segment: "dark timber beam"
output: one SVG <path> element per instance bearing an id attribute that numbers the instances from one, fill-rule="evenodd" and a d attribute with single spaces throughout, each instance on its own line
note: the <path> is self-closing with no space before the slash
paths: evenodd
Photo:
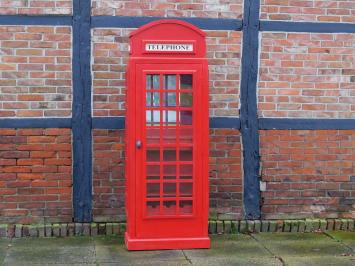
<path id="1" fill-rule="evenodd" d="M 39 25 L 60 26 L 65 25 L 69 26 L 72 25 L 72 16 L 47 15 L 40 16 L 14 15 L 0 15 L 0 25 L 32 25 L 34 26 Z"/>
<path id="2" fill-rule="evenodd" d="M 355 33 L 355 23 L 334 23 L 312 22 L 297 22 L 275 21 L 260 21 L 260 31 L 269 31 L 292 32 L 316 33 Z"/>
<path id="3" fill-rule="evenodd" d="M 100 27 L 103 28 L 111 27 L 118 28 L 137 28 L 147 23 L 161 19 L 167 19 L 164 17 L 147 17 L 125 16 L 92 16 L 92 20 L 91 27 L 96 28 Z M 227 19 L 205 18 L 195 18 L 173 17 L 169 17 L 169 19 L 175 19 L 185 21 L 190 23 L 202 29 L 207 30 L 233 30 L 238 31 L 242 29 L 242 21 L 235 19 Z"/>
<path id="4" fill-rule="evenodd" d="M 284 118 L 259 118 L 259 129 L 264 130 L 273 130 L 271 129 L 280 130 L 355 130 L 355 119 L 306 119 Z"/>
<path id="5" fill-rule="evenodd" d="M 93 118 L 92 119 L 92 128 L 95 129 L 124 129 L 125 127 L 125 117 L 95 117 Z M 239 118 L 227 117 L 210 117 L 210 128 L 231 128 L 240 129 L 240 120 Z"/>
<path id="6" fill-rule="evenodd" d="M 4 119 L 0 119 L 0 128 L 71 128 L 71 118 L 2 118 Z"/>
<path id="7" fill-rule="evenodd" d="M 257 114 L 257 93 L 256 89 L 257 85 L 258 65 L 258 50 L 259 44 L 258 40 L 259 28 L 259 18 L 260 0 L 244 0 L 244 7 L 243 34 L 243 41 L 241 83 L 241 94 L 240 98 L 241 102 L 240 118 L 241 124 L 241 130 L 243 149 L 244 187 L 243 199 L 245 216 L 246 219 L 260 219 L 260 195 L 259 172 L 259 138 Z"/>
<path id="8" fill-rule="evenodd" d="M 73 196 L 74 222 L 92 222 L 92 146 L 91 123 L 91 76 L 90 69 L 91 43 L 91 30 L 90 23 L 91 1 L 83 0 L 73 0 L 73 57 L 72 61 L 73 91 L 72 125 L 73 143 Z"/>

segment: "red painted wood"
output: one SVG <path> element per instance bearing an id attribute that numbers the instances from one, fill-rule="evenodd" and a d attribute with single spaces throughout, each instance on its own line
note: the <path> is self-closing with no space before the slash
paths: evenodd
<path id="1" fill-rule="evenodd" d="M 208 68 L 205 56 L 205 35 L 202 31 L 187 23 L 175 20 L 161 20 L 143 26 L 131 34 L 131 52 L 127 72 L 126 160 L 126 204 L 127 222 L 126 245 L 129 250 L 152 249 L 206 248 L 210 246 L 208 235 Z M 146 43 L 153 44 L 166 44 L 187 45 L 190 51 L 145 51 Z M 141 147 L 135 146 L 139 140 Z"/>

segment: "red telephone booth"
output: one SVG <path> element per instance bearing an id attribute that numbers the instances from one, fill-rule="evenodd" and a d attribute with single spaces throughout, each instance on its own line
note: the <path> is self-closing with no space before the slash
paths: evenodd
<path id="1" fill-rule="evenodd" d="M 170 249 L 191 248 L 210 248 L 210 241 L 208 234 L 208 88 L 208 67 L 206 58 L 205 33 L 194 26 L 178 20 L 160 20 L 148 24 L 132 32 L 130 36 L 130 56 L 127 73 L 126 154 L 126 168 L 127 192 L 126 197 L 127 229 L 125 240 L 128 250 Z"/>

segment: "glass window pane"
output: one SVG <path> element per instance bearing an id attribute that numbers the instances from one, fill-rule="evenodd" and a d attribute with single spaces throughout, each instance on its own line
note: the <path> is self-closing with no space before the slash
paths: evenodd
<path id="1" fill-rule="evenodd" d="M 155 92 L 151 93 L 152 92 L 147 92 L 146 95 L 146 106 L 149 107 L 153 106 L 154 107 L 159 107 L 160 105 L 160 97 L 159 92 Z"/>
<path id="2" fill-rule="evenodd" d="M 168 110 L 170 111 L 164 111 L 163 114 L 163 121 L 166 123 L 164 124 L 172 125 L 176 125 L 176 116 L 177 112 L 176 111 L 172 111 Z"/>
<path id="3" fill-rule="evenodd" d="M 163 214 L 170 215 L 176 214 L 176 209 L 177 209 L 176 205 L 176 201 L 164 201 L 163 204 Z"/>
<path id="4" fill-rule="evenodd" d="M 185 197 L 192 197 L 192 183 L 180 183 L 180 196 Z"/>
<path id="5" fill-rule="evenodd" d="M 193 152 L 192 148 L 184 148 L 180 150 L 180 158 L 179 156 L 180 161 L 192 161 L 193 156 Z"/>
<path id="6" fill-rule="evenodd" d="M 192 88 L 193 79 L 192 78 L 192 74 L 183 74 L 181 75 L 180 76 L 180 89 L 183 90 L 191 90 Z"/>
<path id="7" fill-rule="evenodd" d="M 180 165 L 180 176 L 192 176 L 193 170 L 193 165 L 191 164 L 187 164 L 189 165 Z"/>
<path id="8" fill-rule="evenodd" d="M 152 150 L 148 149 L 146 152 L 146 160 L 147 162 L 160 161 L 160 152 L 159 148 L 158 150 Z"/>
<path id="9" fill-rule="evenodd" d="M 185 107 L 192 107 L 193 103 L 193 98 L 192 93 L 180 93 L 180 106 Z"/>
<path id="10" fill-rule="evenodd" d="M 147 186 L 147 197 L 150 198 L 159 198 L 160 194 L 160 184 L 158 183 L 148 183 Z"/>
<path id="11" fill-rule="evenodd" d="M 176 75 L 164 75 L 164 88 L 167 89 L 176 89 Z"/>
<path id="12" fill-rule="evenodd" d="M 183 200 L 179 202 L 180 213 L 185 214 L 192 214 L 193 208 L 192 209 L 193 205 L 193 204 L 192 200 Z"/>
<path id="13" fill-rule="evenodd" d="M 147 143 L 150 144 L 155 144 L 159 143 L 160 139 L 160 132 L 159 128 L 147 128 L 147 134 L 146 139 L 147 137 Z"/>
<path id="14" fill-rule="evenodd" d="M 146 88 L 147 90 L 152 89 L 159 89 L 160 87 L 160 82 L 159 75 L 155 74 L 153 75 L 146 75 Z"/>
<path id="15" fill-rule="evenodd" d="M 192 125 L 192 111 L 180 111 L 180 121 L 181 125 Z"/>
<path id="16" fill-rule="evenodd" d="M 193 129 L 191 128 L 180 128 L 180 143 L 189 144 L 191 144 L 192 143 Z"/>
<path id="17" fill-rule="evenodd" d="M 152 175 L 154 176 L 147 176 L 147 180 L 159 180 L 160 178 L 160 176 L 156 176 Z"/>
<path id="18" fill-rule="evenodd" d="M 176 197 L 176 184 L 174 183 L 164 183 L 163 186 L 163 193 L 164 197 Z"/>
<path id="19" fill-rule="evenodd" d="M 163 168 L 163 174 L 165 179 L 175 179 L 176 177 L 176 165 L 164 165 Z"/>
<path id="20" fill-rule="evenodd" d="M 147 211 L 147 215 L 150 216 L 154 215 L 158 215 L 160 210 L 159 205 L 160 207 L 160 202 L 158 201 L 149 201 L 146 203 Z"/>
<path id="21" fill-rule="evenodd" d="M 174 128 L 163 128 L 162 131 L 163 131 L 162 133 L 163 143 L 167 144 L 176 143 L 176 129 Z"/>
<path id="22" fill-rule="evenodd" d="M 147 165 L 146 168 L 146 175 L 149 176 L 160 176 L 160 166 L 158 165 Z"/>
<path id="23" fill-rule="evenodd" d="M 176 151 L 175 149 L 171 149 L 169 150 L 164 150 L 163 153 L 163 161 L 176 161 Z"/>
<path id="24" fill-rule="evenodd" d="M 175 107 L 176 105 L 176 93 L 164 93 L 164 106 L 169 107 Z"/>
<path id="25" fill-rule="evenodd" d="M 146 110 L 146 121 L 147 125 L 158 125 L 160 122 L 160 111 L 158 110 Z"/>

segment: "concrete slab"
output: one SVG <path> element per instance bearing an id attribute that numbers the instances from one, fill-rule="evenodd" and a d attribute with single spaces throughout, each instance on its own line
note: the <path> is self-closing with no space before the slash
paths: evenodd
<path id="1" fill-rule="evenodd" d="M 285 256 L 287 257 L 283 257 L 283 261 L 284 261 L 286 265 L 293 266 L 323 266 L 327 265 L 342 266 L 351 266 L 355 265 L 355 259 L 352 257 L 325 256 L 319 257 L 289 257 Z"/>
<path id="2" fill-rule="evenodd" d="M 7 239 L 0 239 L 0 266 L 4 265 L 4 261 L 6 256 L 7 251 L 9 247 L 9 245 L 11 241 Z"/>
<path id="3" fill-rule="evenodd" d="M 352 248 L 354 252 L 355 248 L 355 232 L 337 231 L 328 231 L 327 234 L 339 241 Z"/>
<path id="4" fill-rule="evenodd" d="M 201 258 L 192 260 L 192 265 L 201 266 L 235 266 L 233 265 L 242 266 L 266 266 L 264 265 L 271 266 L 282 266 L 282 262 L 275 258 L 238 258 L 234 257 L 232 258 L 209 258 L 203 259 Z"/>
<path id="5" fill-rule="evenodd" d="M 185 257 L 181 250 L 169 250 L 147 251 L 127 251 L 124 245 L 123 237 L 107 236 L 105 237 L 98 237 L 94 238 L 96 254 L 96 260 L 99 265 L 111 264 L 114 263 L 117 265 L 188 265 L 188 262 Z"/>
<path id="6" fill-rule="evenodd" d="M 193 249 L 184 251 L 186 255 L 189 259 L 195 259 L 204 258 L 202 259 L 211 258 L 215 258 L 236 257 L 240 258 L 249 257 L 251 258 L 256 257 L 270 257 L 270 253 L 269 253 L 256 241 L 248 235 L 240 234 L 236 235 L 212 236 L 211 239 L 211 249 Z"/>
<path id="7" fill-rule="evenodd" d="M 94 244 L 91 238 L 78 237 L 74 238 L 43 238 L 21 239 L 14 239 L 12 242 L 12 246 L 8 251 L 8 253 L 5 259 L 5 265 L 44 265 L 59 264 L 68 265 L 73 264 L 77 265 L 84 264 L 95 264 L 95 255 Z"/>
<path id="8" fill-rule="evenodd" d="M 253 236 L 259 241 L 274 254 L 277 256 L 295 256 L 302 257 L 313 256 L 317 257 L 322 256 L 330 256 L 328 255 L 340 256 L 344 254 L 349 254 L 351 251 L 338 242 L 321 233 L 260 233 Z"/>

